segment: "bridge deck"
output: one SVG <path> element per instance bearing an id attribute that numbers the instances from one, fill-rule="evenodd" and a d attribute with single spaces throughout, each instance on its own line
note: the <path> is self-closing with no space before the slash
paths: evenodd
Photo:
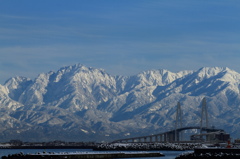
<path id="1" fill-rule="evenodd" d="M 142 141 L 140 142 L 152 142 L 154 140 L 155 142 L 160 141 L 179 141 L 179 133 L 185 130 L 197 129 L 208 132 L 223 132 L 225 131 L 221 129 L 209 128 L 204 127 L 202 128 L 199 126 L 188 126 L 190 127 L 186 127 L 175 129 L 177 130 L 172 130 L 165 132 L 157 134 L 145 136 L 137 137 L 122 139 L 117 140 L 113 141 L 113 143 L 122 142 L 129 142 L 127 141 L 137 142 Z M 147 140 L 148 138 L 148 141 Z"/>

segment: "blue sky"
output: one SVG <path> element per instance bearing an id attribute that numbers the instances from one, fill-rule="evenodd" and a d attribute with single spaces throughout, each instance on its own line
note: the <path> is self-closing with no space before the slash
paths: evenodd
<path id="1" fill-rule="evenodd" d="M 102 68 L 112 75 L 133 75 L 145 70 L 156 69 L 165 69 L 175 72 L 183 70 L 196 70 L 204 66 L 211 67 L 213 66 L 228 67 L 240 73 L 240 1 L 236 0 L 34 0 L 0 0 L 0 83 L 2 84 L 9 78 L 15 76 L 24 76 L 34 79 L 38 74 L 50 71 L 57 71 L 60 67 L 80 63 L 89 67 Z"/>

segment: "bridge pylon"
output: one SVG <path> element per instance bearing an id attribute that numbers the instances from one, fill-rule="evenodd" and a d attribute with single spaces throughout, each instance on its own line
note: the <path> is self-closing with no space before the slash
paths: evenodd
<path id="1" fill-rule="evenodd" d="M 203 127 L 204 127 L 208 128 L 208 124 L 209 124 L 208 118 L 207 105 L 206 98 L 204 97 L 202 101 L 202 108 L 201 117 L 200 126 L 201 130 L 200 128 L 200 132 L 202 135 L 202 131 Z M 205 127 L 204 124 L 204 119 L 205 121 Z"/>
<path id="2" fill-rule="evenodd" d="M 177 132 L 177 129 L 182 128 L 182 114 L 181 105 L 179 101 L 177 104 L 176 118 L 175 129 L 175 141 L 180 141 L 182 138 L 182 133 L 181 132 Z"/>

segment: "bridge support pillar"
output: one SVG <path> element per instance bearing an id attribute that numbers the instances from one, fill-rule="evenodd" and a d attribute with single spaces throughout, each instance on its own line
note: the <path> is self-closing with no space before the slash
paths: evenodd
<path id="1" fill-rule="evenodd" d="M 170 133 L 168 134 L 169 138 L 169 142 L 174 142 L 175 140 L 175 134 L 174 133 Z"/>
<path id="2" fill-rule="evenodd" d="M 179 101 L 177 104 L 176 119 L 175 128 L 175 132 L 173 141 L 179 141 L 179 132 L 177 130 L 178 128 L 182 128 L 182 114 L 181 105 Z"/>
<path id="3" fill-rule="evenodd" d="M 164 136 L 164 142 L 167 142 L 167 133 L 165 133 Z"/>
<path id="4" fill-rule="evenodd" d="M 175 130 L 175 134 L 174 139 L 175 142 L 179 142 L 180 140 L 180 132 Z"/>

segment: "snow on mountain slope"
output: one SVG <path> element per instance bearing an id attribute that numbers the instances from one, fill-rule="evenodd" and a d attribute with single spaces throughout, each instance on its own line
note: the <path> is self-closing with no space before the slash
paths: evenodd
<path id="1" fill-rule="evenodd" d="M 9 97 L 16 101 L 20 100 L 19 99 L 19 97 L 32 82 L 32 80 L 28 78 L 24 77 L 13 77 L 6 81 L 4 85 L 8 88 L 9 92 Z"/>
<path id="2" fill-rule="evenodd" d="M 11 90 L 10 92 L 9 89 L 5 86 L 0 85 L 0 109 L 4 110 L 8 109 L 12 110 L 16 110 L 18 108 L 22 106 L 23 105 L 15 101 L 9 97 L 9 94 L 11 94 Z"/>
<path id="3" fill-rule="evenodd" d="M 162 85 L 160 86 L 165 85 L 170 83 L 178 78 L 179 78 L 189 73 L 191 73 L 191 71 L 180 72 L 178 73 L 173 73 L 169 71 L 165 70 L 153 70 L 149 71 L 146 71 L 134 76 L 131 76 L 126 83 L 124 91 L 118 96 L 113 98 L 113 99 L 99 106 L 99 109 L 108 111 L 109 113 L 113 113 L 113 115 L 110 120 L 116 122 L 117 122 L 125 120 L 130 119 L 137 115 L 146 109 L 148 109 L 148 104 L 155 101 L 156 99 L 152 93 L 156 88 L 157 86 Z"/>
<path id="4" fill-rule="evenodd" d="M 183 78 L 175 80 L 174 82 L 164 87 L 158 87 L 154 92 L 159 99 L 163 99 L 165 100 L 180 95 L 185 96 L 178 99 L 183 102 L 183 110 L 186 114 L 186 119 L 199 119 L 200 107 L 195 107 L 199 105 L 194 104 L 194 101 L 200 104 L 200 100 L 204 97 L 207 97 L 208 101 L 208 109 L 211 120 L 211 124 L 216 126 L 225 127 L 233 123 L 229 123 L 225 120 L 228 118 L 234 119 L 230 114 L 225 114 L 230 111 L 235 118 L 239 118 L 237 114 L 239 114 L 239 107 L 240 101 L 239 90 L 238 88 L 240 83 L 239 79 L 239 73 L 238 73 L 227 68 L 221 68 L 217 67 L 215 68 L 203 68 Z"/>
<path id="5" fill-rule="evenodd" d="M 47 91 L 44 95 L 44 103 L 48 105 L 54 105 L 62 108 L 71 109 L 71 111 L 81 111 L 95 106 L 100 103 L 108 100 L 108 98 L 112 98 L 117 92 L 116 87 L 116 82 L 114 78 L 106 73 L 102 70 L 92 68 L 88 68 L 84 66 L 80 65 L 73 65 L 75 66 L 66 67 L 59 70 L 58 72 L 54 73 L 50 76 L 50 80 L 47 87 Z"/>
<path id="6" fill-rule="evenodd" d="M 239 113 L 240 98 L 239 94 L 240 78 L 240 74 L 228 68 L 214 67 L 204 67 L 196 71 L 183 71 L 176 73 L 161 69 L 145 71 L 133 76 L 113 76 L 107 73 L 103 70 L 84 66 L 80 64 L 63 67 L 55 72 L 42 73 L 37 78 L 33 80 L 23 77 L 15 77 L 7 80 L 5 84 L 0 86 L 0 102 L 2 115 L 0 125 L 2 125 L 1 133 L 5 135 L 5 140 L 18 137 L 22 139 L 36 141 L 51 140 L 55 139 L 79 141 L 95 140 L 99 141 L 104 140 L 110 141 L 115 139 L 132 136 L 148 135 L 153 133 L 157 133 L 173 129 L 177 102 L 180 101 L 183 111 L 183 117 L 185 126 L 194 125 L 198 124 L 200 120 L 201 104 L 202 97 L 206 97 L 211 125 L 224 129 L 236 136 L 236 132 L 240 130 L 240 120 Z M 9 126 L 4 126 L 5 122 Z"/>

